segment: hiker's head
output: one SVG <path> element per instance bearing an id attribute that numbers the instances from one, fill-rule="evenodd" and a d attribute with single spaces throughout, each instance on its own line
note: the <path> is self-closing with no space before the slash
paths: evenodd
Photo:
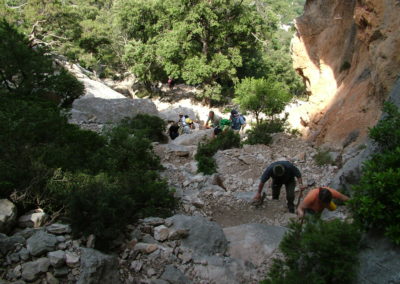
<path id="1" fill-rule="evenodd" d="M 332 193 L 326 188 L 320 188 L 319 193 L 319 200 L 325 204 L 330 204 L 330 203 L 332 200 Z"/>
<path id="2" fill-rule="evenodd" d="M 285 169 L 283 165 L 278 164 L 279 165 L 275 165 L 273 168 L 273 174 L 276 176 L 283 176 L 285 172 Z"/>
<path id="3" fill-rule="evenodd" d="M 233 109 L 231 112 L 232 117 L 233 116 L 237 116 L 238 115 L 238 111 Z"/>
<path id="4" fill-rule="evenodd" d="M 209 113 L 209 117 L 212 118 L 214 117 L 214 111 L 210 111 Z"/>

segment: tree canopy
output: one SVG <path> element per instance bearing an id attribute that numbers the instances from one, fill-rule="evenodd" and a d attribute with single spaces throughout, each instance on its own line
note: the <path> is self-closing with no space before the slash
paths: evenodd
<path id="1" fill-rule="evenodd" d="M 47 1 L 41 0 L 23 1 L 12 1 L 0 0 L 0 16 L 17 26 L 19 30 L 29 36 L 30 44 L 44 46 L 55 52 L 60 53 L 102 76 L 119 76 L 130 70 L 135 76 L 148 86 L 160 81 L 165 83 L 169 76 L 177 81 L 196 86 L 201 85 L 203 93 L 199 94 L 199 99 L 218 102 L 233 96 L 233 86 L 244 77 L 267 78 L 286 84 L 292 94 L 300 94 L 303 89 L 302 83 L 291 68 L 291 60 L 288 54 L 290 33 L 283 30 L 282 25 L 287 24 L 298 14 L 304 0 L 289 1 L 285 0 L 276 1 L 264 0 L 251 1 L 227 0 L 119 0 L 61 0 Z"/>

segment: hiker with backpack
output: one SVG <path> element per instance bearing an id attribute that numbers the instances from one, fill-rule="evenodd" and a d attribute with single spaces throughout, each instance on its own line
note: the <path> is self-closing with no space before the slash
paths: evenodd
<path id="1" fill-rule="evenodd" d="M 262 202 L 262 198 L 261 194 L 264 186 L 267 181 L 272 177 L 272 196 L 275 201 L 279 199 L 280 192 L 282 185 L 285 185 L 286 193 L 287 205 L 290 213 L 294 213 L 295 211 L 294 201 L 295 197 L 295 188 L 296 184 L 295 177 L 299 184 L 300 190 L 304 190 L 305 188 L 302 181 L 302 177 L 300 172 L 298 168 L 294 165 L 288 161 L 278 161 L 269 165 L 264 172 L 261 177 L 257 192 L 252 201 L 258 202 Z"/>
<path id="2" fill-rule="evenodd" d="M 349 197 L 331 188 L 327 187 L 320 187 L 310 190 L 304 199 L 300 204 L 297 209 L 297 213 L 300 218 L 304 217 L 305 213 L 313 215 L 317 213 L 321 213 L 326 208 L 331 211 L 334 211 L 336 208 L 336 204 L 331 199 L 337 199 L 343 201 L 349 200 Z"/>
<path id="3" fill-rule="evenodd" d="M 238 111 L 232 109 L 230 118 L 231 122 L 231 127 L 235 132 L 239 132 L 245 126 L 246 122 L 244 116 L 239 114 Z"/>

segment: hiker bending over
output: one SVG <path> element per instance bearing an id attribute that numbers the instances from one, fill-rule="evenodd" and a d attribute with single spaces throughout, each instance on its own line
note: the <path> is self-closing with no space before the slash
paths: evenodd
<path id="1" fill-rule="evenodd" d="M 204 125 L 204 128 L 208 129 L 217 127 L 221 118 L 216 115 L 215 115 L 214 111 L 210 111 L 206 122 Z"/>
<path id="2" fill-rule="evenodd" d="M 231 125 L 231 121 L 227 119 L 221 119 L 218 126 L 214 128 L 214 130 L 212 134 L 212 138 L 214 138 L 218 135 L 223 132 L 225 132 L 229 130 Z"/>
<path id="3" fill-rule="evenodd" d="M 294 209 L 295 189 L 296 184 L 295 177 L 296 177 L 300 187 L 300 190 L 304 190 L 305 187 L 303 186 L 301 174 L 298 168 L 291 163 L 287 161 L 277 161 L 268 166 L 262 175 L 258 188 L 257 192 L 253 199 L 255 201 L 259 202 L 261 199 L 261 195 L 264 185 L 268 180 L 270 178 L 272 178 L 272 194 L 274 201 L 279 199 L 280 192 L 282 185 L 285 185 L 286 193 L 287 205 L 290 213 L 294 213 Z"/>
<path id="4" fill-rule="evenodd" d="M 244 127 L 246 123 L 244 117 L 237 112 L 239 111 L 233 110 L 232 109 L 230 118 L 231 122 L 231 127 L 234 131 L 238 132 Z"/>
<path id="5" fill-rule="evenodd" d="M 173 140 L 177 137 L 179 136 L 179 128 L 178 123 L 174 122 L 173 121 L 168 130 L 170 138 Z"/>
<path id="6" fill-rule="evenodd" d="M 332 211 L 336 209 L 335 203 L 333 203 L 332 199 L 338 199 L 344 201 L 349 200 L 349 197 L 331 188 L 327 187 L 321 187 L 310 190 L 297 209 L 297 213 L 300 218 L 304 216 L 305 213 L 313 214 L 317 213 L 321 213 L 325 208 L 327 208 Z"/>

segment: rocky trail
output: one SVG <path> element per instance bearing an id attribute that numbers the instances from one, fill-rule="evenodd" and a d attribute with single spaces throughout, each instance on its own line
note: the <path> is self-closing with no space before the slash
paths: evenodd
<path id="1" fill-rule="evenodd" d="M 111 253 L 107 254 L 94 250 L 95 237 L 73 239 L 69 224 L 47 224 L 46 213 L 41 211 L 30 212 L 18 219 L 19 227 L 12 235 L 0 234 L 0 283 L 46 283 L 50 284 L 67 283 L 128 283 L 159 284 L 177 283 L 212 284 L 256 283 L 265 278 L 273 257 L 279 257 L 278 247 L 290 221 L 297 216 L 288 212 L 286 205 L 285 190 L 281 190 L 280 200 L 271 200 L 271 192 L 268 186 L 263 187 L 268 196 L 262 206 L 256 207 L 250 203 L 256 191 L 261 174 L 268 165 L 277 160 L 290 160 L 301 170 L 304 184 L 312 186 L 328 185 L 340 169 L 336 166 L 317 166 L 314 159 L 319 150 L 299 137 L 283 134 L 274 134 L 272 145 L 245 145 L 241 148 L 216 152 L 215 157 L 219 171 L 210 177 L 197 173 L 197 164 L 193 158 L 199 141 L 211 136 L 211 130 L 196 129 L 193 133 L 181 136 L 166 144 L 154 143 L 154 151 L 159 156 L 164 167 L 162 175 L 176 191 L 175 195 L 179 202 L 179 208 L 171 218 L 147 218 L 128 226 L 123 234 L 117 238 Z M 205 119 L 210 109 L 185 99 L 175 102 L 129 99 L 78 72 L 76 76 L 84 82 L 88 94 L 74 102 L 70 121 L 88 129 L 100 132 L 120 117 L 134 116 L 138 113 L 146 113 L 160 116 L 165 120 L 176 120 L 180 112 L 184 112 L 197 120 Z M 345 151 L 339 150 L 332 152 L 332 156 L 343 163 L 362 150 L 348 147 Z M 6 212 L 0 212 L 5 222 L 16 222 L 16 207 L 2 200 Z M 346 218 L 345 208 L 340 207 L 333 215 L 327 214 L 324 218 Z M 225 116 L 216 109 L 212 109 L 219 115 Z"/>

